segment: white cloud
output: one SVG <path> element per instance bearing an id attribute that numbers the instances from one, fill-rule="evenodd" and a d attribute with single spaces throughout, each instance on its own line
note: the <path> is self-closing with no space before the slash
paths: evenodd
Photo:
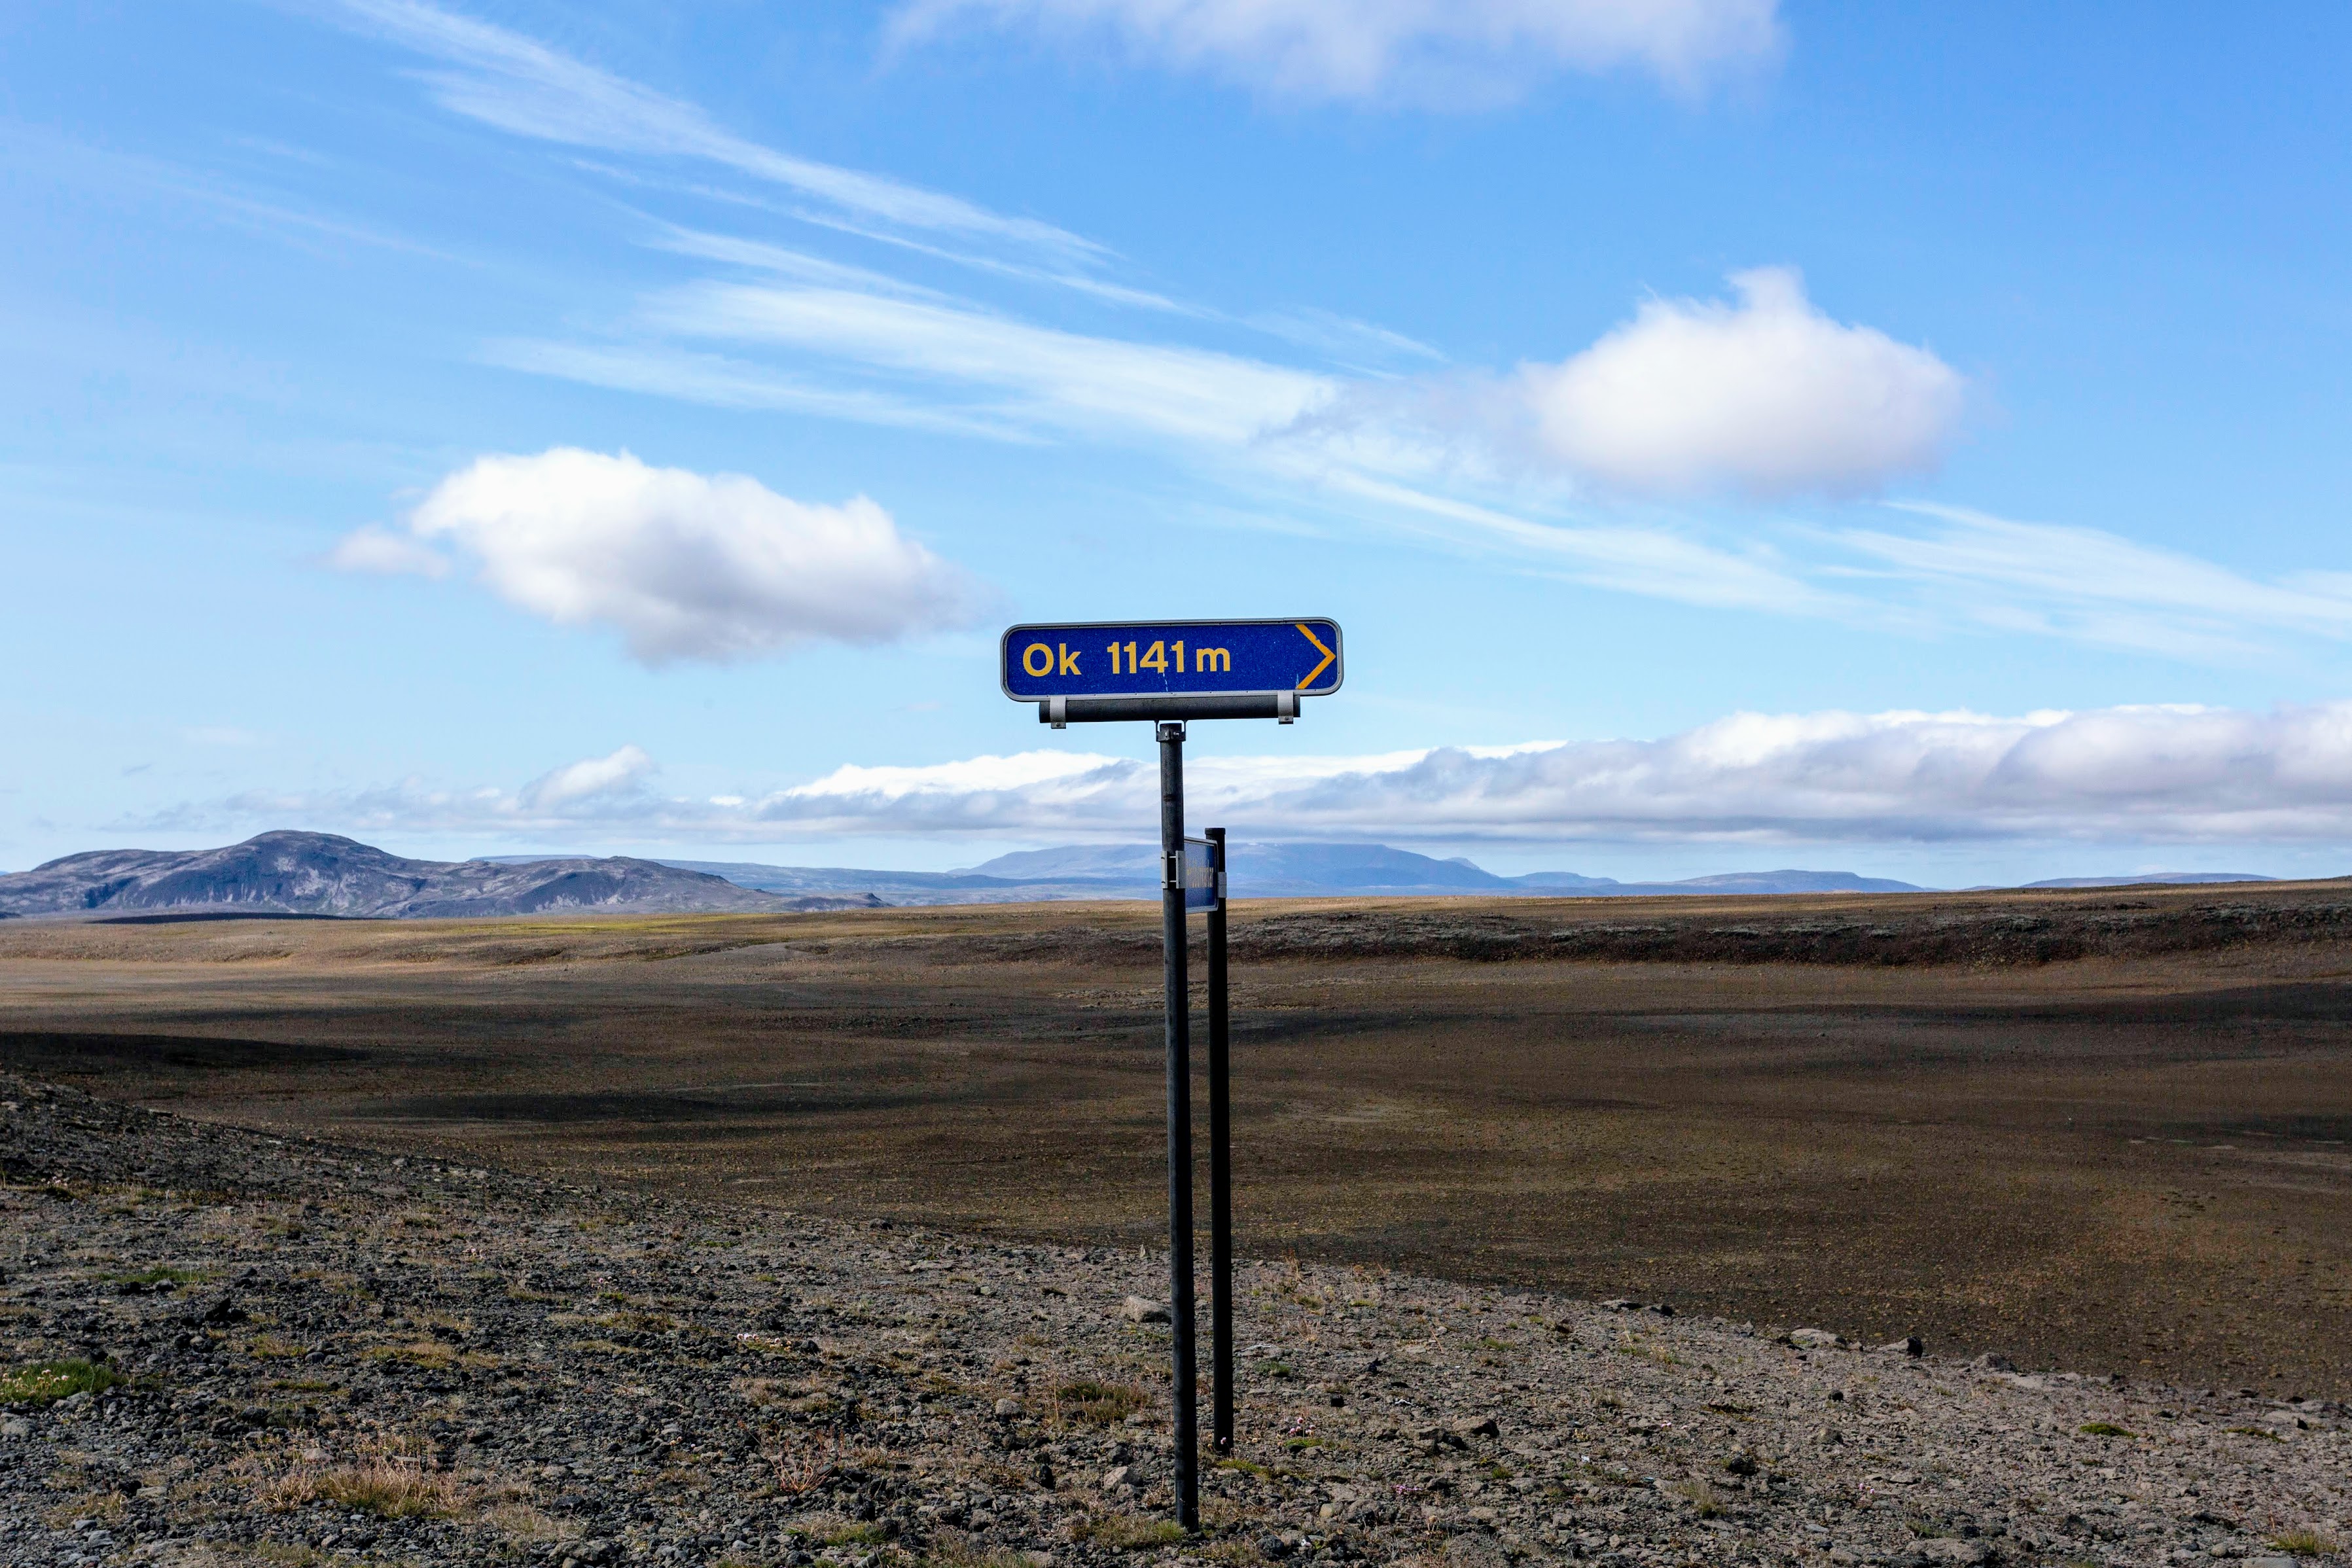
<path id="1" fill-rule="evenodd" d="M 1736 714 L 1664 739 L 1435 749 L 1358 756 L 1194 756 L 1187 765 L 1190 816 L 1264 838 L 1541 844 L 2014 842 L 2352 844 L 2352 701 L 2259 713 L 2183 706 L 2147 706 L 2002 717 L 1964 712 Z M 520 790 L 436 791 L 415 784 L 333 796 L 251 795 L 172 817 L 176 826 L 292 816 L 351 829 L 502 833 L 559 827 L 574 838 L 757 843 L 835 835 L 898 835 L 1057 842 L 1147 837 L 1157 819 L 1157 768 L 1142 761 L 1087 752 L 1039 751 L 912 767 L 843 767 L 812 783 L 770 792 L 669 798 L 645 788 L 654 763 L 634 746 L 558 770 Z"/>
<path id="2" fill-rule="evenodd" d="M 480 580 L 511 604 L 562 625 L 608 625 L 621 631 L 635 657 L 653 665 L 681 658 L 727 661 L 784 649 L 816 638 L 870 645 L 962 624 L 968 616 L 968 585 L 959 571 L 898 532 L 887 512 L 862 496 L 836 507 L 796 502 L 745 477 L 652 468 L 633 457 L 557 447 L 536 457 L 488 456 L 441 481 L 407 521 L 417 540 L 449 542 L 478 560 Z M 383 548 L 356 536 L 345 542 L 363 559 Z"/>
<path id="3" fill-rule="evenodd" d="M 635 744 L 625 744 L 604 757 L 586 759 L 555 768 L 523 788 L 520 803 L 532 811 L 551 811 L 601 796 L 616 796 L 637 789 L 657 768 L 651 755 Z"/>
<path id="4" fill-rule="evenodd" d="M 1957 433 L 1966 400 L 1965 379 L 1929 351 L 1896 342 L 1876 329 L 1839 323 L 1810 303 L 1795 271 L 1762 268 L 1732 276 L 1740 302 L 1652 300 L 1633 319 L 1561 364 L 1523 365 L 1516 380 L 1538 455 L 1608 489 L 1643 494 L 1685 495 L 1725 489 L 1763 499 L 1805 493 L 1853 494 L 1873 491 L 1896 478 L 1934 468 Z"/>
<path id="5" fill-rule="evenodd" d="M 1683 91 L 1776 60 L 1783 45 L 1775 0 L 909 0 L 898 12 L 893 31 L 901 39 L 925 38 L 961 18 L 979 17 L 1003 26 L 1024 25 L 1067 37 L 1108 32 L 1136 54 L 1183 68 L 1208 68 L 1286 96 L 1316 99 L 1402 99 L 1442 104 L 1482 104 L 1507 97 L 1549 71 L 1640 68 Z"/>
<path id="6" fill-rule="evenodd" d="M 950 234 L 1079 264 L 1100 258 L 1102 247 L 1048 223 L 992 212 L 959 197 L 778 152 L 721 129 L 700 109 L 582 62 L 518 33 L 414 0 L 327 0 L 328 12 L 362 29 L 445 63 L 426 79 L 443 107 L 517 135 L 614 153 L 704 161 L 793 191 L 829 210 L 893 229 Z"/>

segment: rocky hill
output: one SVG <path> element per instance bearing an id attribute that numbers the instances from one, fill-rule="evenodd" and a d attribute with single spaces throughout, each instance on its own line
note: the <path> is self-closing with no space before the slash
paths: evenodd
<path id="1" fill-rule="evenodd" d="M 840 908 L 868 900 L 838 898 L 791 899 L 739 886 L 719 877 L 638 859 L 575 858 L 516 863 L 473 860 L 454 863 L 408 859 L 348 838 L 326 834 L 279 831 L 262 834 L 236 846 L 198 851 L 109 850 L 64 857 L 26 872 L 0 877 L 0 915 L 110 915 L 120 918 L 187 918 L 199 915 L 301 915 L 385 919 L 488 916 L 565 912 L 768 912 Z"/>

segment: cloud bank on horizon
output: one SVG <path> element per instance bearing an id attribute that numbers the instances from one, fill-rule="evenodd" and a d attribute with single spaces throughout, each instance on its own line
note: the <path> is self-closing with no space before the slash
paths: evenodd
<path id="1" fill-rule="evenodd" d="M 2352 837 L 2352 701 L 2263 712 L 2147 705 L 2007 717 L 1962 712 L 1736 714 L 1664 739 L 1422 749 L 1372 756 L 1193 757 L 1187 767 L 1188 810 L 1256 837 L 1525 845 L 1676 841 L 1748 845 L 2041 841 L 2247 844 L 2324 843 Z M 341 795 L 251 793 L 141 825 L 177 828 L 333 824 L 347 831 L 504 835 L 549 832 L 583 839 L 757 844 L 828 835 L 1128 841 L 1157 809 L 1156 764 L 1091 752 L 1043 750 L 919 766 L 843 766 L 810 783 L 761 793 L 688 798 L 654 791 L 655 761 L 633 745 L 554 770 L 519 790 L 436 788 L 414 783 Z"/>

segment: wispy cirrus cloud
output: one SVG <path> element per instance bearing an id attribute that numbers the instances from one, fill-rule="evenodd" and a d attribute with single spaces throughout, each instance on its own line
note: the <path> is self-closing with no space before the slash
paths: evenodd
<path id="1" fill-rule="evenodd" d="M 2179 653 L 2188 647 L 2217 658 L 2252 657 L 2284 632 L 2342 640 L 2352 637 L 2352 573 L 2309 571 L 2265 582 L 2184 552 L 2150 546 L 2100 530 L 2006 519 L 1973 510 L 1924 502 L 1899 502 L 1892 510 L 1931 524 L 1922 532 L 1850 527 L 1833 535 L 1838 545 L 1869 560 L 1874 569 L 1911 582 L 1947 584 L 1976 598 L 1978 616 L 2007 629 L 2046 632 L 2146 651 Z"/>
<path id="2" fill-rule="evenodd" d="M 1425 749 L 1375 755 L 1195 757 L 1187 765 L 1191 811 L 1264 839 L 1526 844 L 1721 843 L 1752 845 L 1998 842 L 2331 844 L 2352 841 L 2352 701 L 2261 712 L 2189 706 L 2144 706 L 2005 716 L 1966 712 L 1737 714 L 1664 738 Z M 1157 809 L 1157 770 L 1143 761 L 1090 752 L 1044 750 L 914 766 L 845 766 L 801 785 L 696 798 L 656 793 L 653 759 L 634 746 L 553 770 L 523 788 L 441 789 L 413 782 L 369 791 L 319 795 L 255 794 L 171 813 L 167 825 L 184 828 L 295 820 L 355 832 L 557 833 L 575 840 L 769 843 L 831 834 L 1037 841 L 1129 840 Z"/>
<path id="3" fill-rule="evenodd" d="M 322 14 L 437 62 L 425 79 L 443 108 L 510 133 L 573 147 L 709 163 L 792 192 L 816 205 L 815 216 L 837 216 L 902 232 L 944 235 L 1080 266 L 1105 257 L 1104 247 L 1048 222 L 995 212 L 955 195 L 772 149 L 724 129 L 697 105 L 663 94 L 503 27 L 416 0 L 320 0 Z"/>
<path id="4" fill-rule="evenodd" d="M 987 411 L 1039 425 L 1115 436 L 1136 433 L 1226 448 L 1244 447 L 1283 432 L 1326 404 L 1338 390 L 1330 378 L 1230 353 L 1062 331 L 959 303 L 856 289 L 771 286 L 711 280 L 677 289 L 647 303 L 646 315 L 656 326 L 683 337 L 777 346 L 996 399 Z"/>
<path id="5" fill-rule="evenodd" d="M 1784 45 L 1775 0 L 909 0 L 898 10 L 893 31 L 902 42 L 933 39 L 960 23 L 1017 26 L 1068 39 L 1107 35 L 1133 56 L 1184 69 L 1207 68 L 1287 98 L 1399 100 L 1445 107 L 1480 107 L 1510 98 L 1541 77 L 1561 70 L 1642 69 L 1684 92 L 1773 62 Z"/>

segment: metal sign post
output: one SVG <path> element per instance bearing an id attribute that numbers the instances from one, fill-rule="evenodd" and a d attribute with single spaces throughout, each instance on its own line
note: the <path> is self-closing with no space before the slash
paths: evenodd
<path id="1" fill-rule="evenodd" d="M 1226 830 L 1210 827 L 1207 831 L 1213 896 L 1206 915 L 1208 1033 L 1211 1147 L 1210 1155 L 1212 1280 L 1213 1445 L 1219 1457 L 1230 1457 L 1234 1447 L 1234 1397 L 1229 1075 L 1226 942 Z"/>
<path id="2" fill-rule="evenodd" d="M 1212 1227 L 1213 1440 L 1219 1454 L 1231 1453 L 1234 1443 L 1231 1260 L 1225 834 L 1214 828 L 1204 841 L 1184 836 L 1182 750 L 1190 719 L 1297 718 L 1300 699 L 1338 691 L 1343 679 L 1342 637 L 1336 621 L 1307 618 L 1284 621 L 1189 621 L 1027 625 L 1007 629 L 1001 642 L 1001 684 L 1008 698 L 1036 703 L 1043 723 L 1129 721 L 1154 721 L 1160 751 L 1174 1468 L 1178 1522 L 1189 1532 L 1198 1529 L 1198 1434 L 1187 910 L 1208 911 Z"/>
<path id="3" fill-rule="evenodd" d="M 1179 1523 L 1189 1532 L 1197 1529 L 1197 1405 L 1195 1386 L 1193 1246 L 1188 953 L 1184 862 L 1182 771 L 1183 721 L 1157 724 L 1160 764 L 1163 875 L 1162 895 L 1168 1149 L 1174 1466 Z"/>

